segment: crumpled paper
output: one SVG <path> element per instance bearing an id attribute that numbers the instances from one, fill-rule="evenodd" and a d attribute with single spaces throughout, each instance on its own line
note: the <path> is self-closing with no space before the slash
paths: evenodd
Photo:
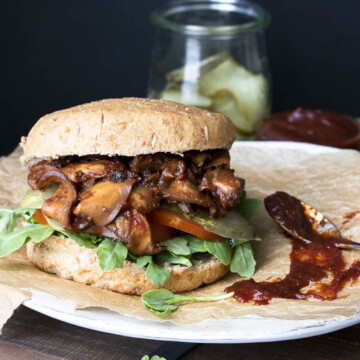
<path id="1" fill-rule="evenodd" d="M 329 153 L 313 154 L 294 148 L 270 148 L 267 144 L 262 147 L 256 147 L 245 144 L 234 146 L 231 152 L 233 166 L 237 175 L 246 179 L 246 189 L 249 197 L 255 197 L 261 199 L 278 190 L 286 191 L 308 203 L 328 216 L 339 228 L 344 236 L 360 243 L 360 213 L 351 219 L 346 218 L 347 213 L 360 211 L 360 153 L 352 150 L 342 150 Z M 20 248 L 18 252 L 0 260 L 0 301 L 2 305 L 0 316 L 0 328 L 16 307 L 26 298 L 30 298 L 31 293 L 41 291 L 71 303 L 78 309 L 93 307 L 103 307 L 129 316 L 160 321 L 165 320 L 154 315 L 143 306 L 140 297 L 115 293 L 60 278 L 37 269 L 26 258 L 24 250 Z M 275 299 L 265 306 L 255 306 L 251 304 L 241 304 L 232 299 L 211 303 L 189 303 L 183 305 L 167 319 L 177 323 L 196 323 L 209 319 L 222 319 L 246 316 L 258 316 L 294 320 L 316 319 L 320 322 L 332 319 L 342 320 L 354 317 L 360 306 L 360 281 L 345 286 L 337 300 L 331 301 L 310 300 L 306 301 Z M 283 234 L 262 206 L 252 221 L 256 231 L 263 241 L 253 243 L 257 264 L 257 268 L 254 278 L 259 281 L 285 277 L 289 269 L 290 241 Z M 18 148 L 13 154 L 0 160 L 0 208 L 17 207 L 23 194 L 27 187 L 26 182 L 27 168 L 20 166 L 19 157 L 21 152 Z M 195 295 L 223 295 L 224 288 L 239 280 L 239 275 L 229 274 L 216 283 L 190 292 Z M 343 255 L 348 265 L 356 259 L 360 259 L 360 252 L 344 250 Z"/>

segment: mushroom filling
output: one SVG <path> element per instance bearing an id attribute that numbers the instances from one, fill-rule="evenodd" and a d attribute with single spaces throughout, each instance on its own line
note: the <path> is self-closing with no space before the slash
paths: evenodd
<path id="1" fill-rule="evenodd" d="M 105 156 L 63 157 L 56 160 L 44 160 L 29 167 L 28 184 L 32 189 L 45 191 L 51 184 L 57 183 L 59 186 L 52 196 L 44 202 L 42 209 L 44 215 L 61 223 L 64 228 L 75 232 L 81 231 L 121 239 L 134 254 L 141 255 L 156 254 L 163 249 L 152 234 L 152 226 L 146 216 L 165 202 L 179 205 L 183 212 L 194 213 L 200 210 L 205 210 L 213 217 L 224 216 L 240 199 L 243 188 L 240 180 L 235 177 L 230 167 L 230 156 L 228 150 L 210 150 L 205 152 L 191 151 L 179 155 L 160 153 L 131 157 L 119 156 L 111 157 Z"/>

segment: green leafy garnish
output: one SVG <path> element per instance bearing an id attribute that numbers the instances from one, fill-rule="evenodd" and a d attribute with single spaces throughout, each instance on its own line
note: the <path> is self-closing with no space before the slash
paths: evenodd
<path id="1" fill-rule="evenodd" d="M 172 239 L 162 243 L 162 245 L 167 247 L 167 250 L 171 252 L 176 255 L 182 255 L 186 256 L 191 254 L 191 250 L 188 246 L 187 244 L 187 240 L 182 237 L 176 237 Z"/>
<path id="2" fill-rule="evenodd" d="M 183 237 L 187 240 L 189 248 L 190 248 L 192 253 L 202 253 L 207 252 L 207 249 L 205 245 L 205 241 L 193 235 L 184 235 Z"/>
<path id="3" fill-rule="evenodd" d="M 227 241 L 218 242 L 214 242 L 204 241 L 205 248 L 206 248 L 208 252 L 215 256 L 221 262 L 226 265 L 229 265 L 231 260 L 231 249 Z"/>
<path id="4" fill-rule="evenodd" d="M 14 210 L 2 209 L 0 211 L 0 231 L 3 231 L 5 229 L 7 233 L 8 233 L 12 232 L 17 225 L 17 221 L 20 217 L 24 219 L 24 221 L 29 221 L 35 213 L 35 209 L 27 208 L 19 208 Z"/>
<path id="5" fill-rule="evenodd" d="M 52 235 L 54 231 L 52 228 L 39 224 L 35 224 L 10 232 L 0 232 L 0 257 L 6 256 L 18 250 L 18 249 L 29 241 L 32 241 L 38 243 L 44 240 Z"/>
<path id="6" fill-rule="evenodd" d="M 162 243 L 167 246 L 167 251 L 171 254 L 166 254 L 160 253 L 159 256 L 160 260 L 162 260 L 166 257 L 175 261 L 175 256 L 188 256 L 194 253 L 203 252 L 207 252 L 215 256 L 219 260 L 226 265 L 229 265 L 231 260 L 231 248 L 229 244 L 227 239 L 223 241 L 219 242 L 213 242 L 205 241 L 193 235 L 180 235 L 175 238 Z M 173 262 L 165 261 L 171 263 L 179 263 L 186 262 L 183 258 L 181 262 Z M 173 257 L 169 256 L 173 253 Z"/>
<path id="7" fill-rule="evenodd" d="M 108 270 L 112 270 L 116 268 L 123 268 L 123 263 L 126 258 L 128 254 L 128 250 L 125 245 L 124 245 L 119 241 L 114 240 L 107 238 L 102 241 L 98 247 L 97 254 L 98 259 L 100 267 L 102 271 Z"/>
<path id="8" fill-rule="evenodd" d="M 147 266 L 146 273 L 146 278 L 150 280 L 154 285 L 164 285 L 165 281 L 170 278 L 171 278 L 171 274 L 169 270 L 158 265 L 154 262 L 152 256 L 142 256 L 137 258 L 136 266 L 139 268 Z"/>
<path id="9" fill-rule="evenodd" d="M 142 357 L 141 360 L 167 360 L 167 359 L 163 357 L 159 357 L 158 355 L 155 355 L 150 358 L 148 357 L 150 356 L 146 355 Z"/>
<path id="10" fill-rule="evenodd" d="M 150 256 L 140 256 L 139 258 L 138 256 L 136 263 L 136 267 L 139 268 L 147 266 L 151 261 L 152 263 L 152 257 Z"/>
<path id="11" fill-rule="evenodd" d="M 231 297 L 235 294 L 233 292 L 225 295 L 210 297 L 206 297 L 186 296 L 174 294 L 170 291 L 165 289 L 159 289 L 153 290 L 147 292 L 142 295 L 142 301 L 147 308 L 155 314 L 164 317 L 169 316 L 173 312 L 178 309 L 181 303 L 186 302 L 196 302 L 217 301 L 226 299 Z"/>
<path id="12" fill-rule="evenodd" d="M 189 267 L 193 266 L 192 265 L 191 261 L 185 256 L 180 255 L 176 255 L 168 251 L 162 251 L 162 252 L 156 255 L 156 262 L 160 264 L 168 263 L 171 264 L 178 264 L 183 265 Z"/>
<path id="13" fill-rule="evenodd" d="M 261 205 L 261 200 L 257 199 L 247 198 L 246 196 L 246 192 L 244 191 L 242 195 L 241 201 L 239 202 L 237 206 L 237 210 L 248 220 L 252 218 L 260 207 Z"/>
<path id="14" fill-rule="evenodd" d="M 71 232 L 67 230 L 63 227 L 61 223 L 48 217 L 46 217 L 46 219 L 49 225 L 59 233 L 71 239 L 77 243 L 80 246 L 88 248 L 95 248 L 107 237 L 104 237 L 97 235 L 85 233 L 77 233 Z"/>
<path id="15" fill-rule="evenodd" d="M 59 232 L 74 241 L 80 246 L 88 248 L 96 248 L 98 245 L 100 242 L 100 245 L 104 238 L 105 237 L 98 237 L 100 236 L 84 233 L 75 233 L 65 230 L 56 230 Z"/>
<path id="16" fill-rule="evenodd" d="M 238 274 L 241 276 L 251 277 L 255 270 L 256 261 L 253 256 L 253 253 L 250 242 L 243 242 L 237 243 L 236 240 L 232 243 L 235 245 L 230 246 L 228 240 L 221 242 L 211 242 L 205 241 L 193 235 L 182 235 L 177 237 L 186 240 L 188 246 L 191 250 L 191 255 L 195 253 L 202 253 L 207 252 L 213 255 L 225 265 L 230 265 L 230 271 Z M 182 257 L 185 259 L 181 259 L 173 257 L 165 251 L 157 255 L 156 260 L 160 263 L 166 262 L 171 263 L 176 263 L 186 265 L 186 261 L 187 257 Z M 175 260 L 174 262 L 166 261 L 167 258 Z M 236 248 L 235 249 L 232 254 L 232 248 Z"/>
<path id="17" fill-rule="evenodd" d="M 245 277 L 250 277 L 254 274 L 256 262 L 253 255 L 253 251 L 250 242 L 245 242 L 247 243 L 240 244 L 235 247 L 235 251 L 232 257 L 230 267 L 230 271 L 238 274 Z"/>

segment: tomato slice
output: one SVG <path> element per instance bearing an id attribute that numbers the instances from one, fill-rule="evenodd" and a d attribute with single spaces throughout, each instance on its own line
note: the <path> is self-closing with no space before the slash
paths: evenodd
<path id="1" fill-rule="evenodd" d="M 166 226 L 159 224 L 151 224 L 151 231 L 153 239 L 158 242 L 163 242 L 173 238 L 176 236 L 177 232 L 174 228 Z M 49 226 L 49 225 L 41 209 L 37 209 L 34 214 L 33 217 L 38 223 L 44 225 Z"/>
<path id="2" fill-rule="evenodd" d="M 171 227 L 166 226 L 159 224 L 150 224 L 152 239 L 157 242 L 162 242 L 166 241 L 175 237 L 177 233 L 177 230 Z"/>
<path id="3" fill-rule="evenodd" d="M 33 217 L 38 223 L 44 225 L 49 226 L 49 225 L 44 215 L 43 214 L 41 209 L 37 209 L 34 214 Z"/>
<path id="4" fill-rule="evenodd" d="M 153 239 L 158 242 L 163 242 L 175 237 L 177 233 L 175 229 L 183 231 L 201 238 L 208 241 L 219 241 L 224 240 L 224 238 L 216 234 L 209 232 L 200 225 L 189 219 L 170 210 L 159 208 L 146 215 L 151 224 L 151 231 Z M 37 209 L 32 217 L 40 224 L 49 226 L 48 222 L 43 214 L 41 209 Z"/>
<path id="5" fill-rule="evenodd" d="M 218 235 L 208 231 L 200 225 L 193 221 L 173 211 L 168 209 L 159 208 L 147 214 L 147 217 L 152 224 L 159 224 L 174 228 L 196 236 L 208 241 L 220 241 L 226 239 Z"/>

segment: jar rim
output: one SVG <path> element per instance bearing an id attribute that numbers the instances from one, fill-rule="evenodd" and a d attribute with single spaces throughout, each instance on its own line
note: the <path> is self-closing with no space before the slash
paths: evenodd
<path id="1" fill-rule="evenodd" d="M 193 35 L 232 35 L 261 30 L 267 26 L 270 20 L 270 14 L 262 7 L 248 0 L 171 0 L 151 13 L 151 21 L 155 26 L 181 33 Z M 211 10 L 216 10 L 220 12 L 235 12 L 252 16 L 253 20 L 244 23 L 232 25 L 222 25 L 210 26 L 190 24 L 185 24 L 170 20 L 167 17 L 174 14 L 199 8 Z"/>

